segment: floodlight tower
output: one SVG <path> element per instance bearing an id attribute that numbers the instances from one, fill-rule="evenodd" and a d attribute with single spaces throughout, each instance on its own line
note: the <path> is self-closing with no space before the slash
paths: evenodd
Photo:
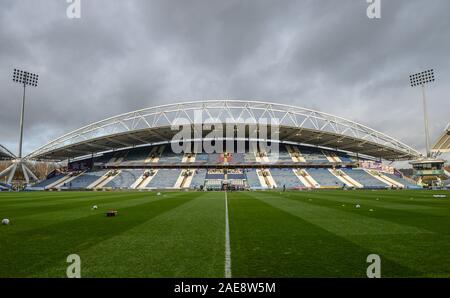
<path id="1" fill-rule="evenodd" d="M 434 70 L 430 69 L 416 74 L 410 75 L 410 79 L 411 87 L 421 86 L 422 90 L 423 103 L 424 119 L 425 128 L 426 146 L 427 155 L 426 158 L 421 158 L 410 163 L 412 166 L 414 171 L 414 175 L 420 184 L 424 186 L 433 186 L 441 184 L 442 177 L 446 177 L 444 174 L 444 165 L 445 161 L 441 159 L 437 159 L 431 156 L 430 151 L 428 120 L 427 106 L 426 102 L 425 85 L 435 81 Z"/>
<path id="2" fill-rule="evenodd" d="M 421 86 L 422 90 L 423 103 L 424 119 L 425 131 L 426 147 L 427 157 L 430 157 L 430 151 L 429 132 L 428 117 L 426 101 L 425 86 L 427 84 L 435 81 L 434 70 L 432 69 L 428 69 L 430 70 L 422 71 L 422 72 L 411 75 L 410 74 L 410 79 L 411 87 Z"/>
<path id="3" fill-rule="evenodd" d="M 22 158 L 23 134 L 24 125 L 25 107 L 25 103 L 26 87 L 29 86 L 33 87 L 37 87 L 38 81 L 38 75 L 25 71 L 17 69 L 14 69 L 13 76 L 13 81 L 22 85 L 23 85 L 22 107 L 21 111 L 20 126 L 19 153 L 16 159 L 14 159 L 12 165 L 0 173 L 0 177 L 5 176 L 9 174 L 8 182 L 10 185 L 18 167 L 21 168 L 25 179 L 28 185 L 30 177 L 36 180 L 38 179 L 26 165 L 26 160 Z"/>
<path id="4" fill-rule="evenodd" d="M 19 153 L 18 158 L 21 159 L 22 157 L 23 131 L 24 123 L 25 101 L 26 87 L 28 84 L 28 86 L 37 87 L 38 79 L 38 75 L 29 72 L 16 69 L 14 69 L 13 77 L 13 81 L 20 84 L 23 84 L 22 108 L 21 112 L 20 125 L 20 132 L 19 149 Z"/>

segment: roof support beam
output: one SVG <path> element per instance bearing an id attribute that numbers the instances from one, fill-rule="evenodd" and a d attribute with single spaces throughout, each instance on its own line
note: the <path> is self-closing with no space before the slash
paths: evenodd
<path id="1" fill-rule="evenodd" d="M 90 151 L 79 150 L 72 148 L 68 148 L 64 150 L 71 153 L 73 153 L 85 155 L 89 154 L 92 152 Z"/>
<path id="2" fill-rule="evenodd" d="M 147 141 L 146 141 L 132 134 L 130 134 L 127 136 L 133 139 L 142 143 L 142 144 L 146 144 L 149 142 Z"/>
<path id="3" fill-rule="evenodd" d="M 110 137 L 106 137 L 105 139 L 113 143 L 127 147 L 130 147 L 134 144 L 131 144 L 121 141 L 114 139 Z"/>
<path id="4" fill-rule="evenodd" d="M 87 146 L 94 148 L 105 150 L 111 150 L 112 148 L 105 146 L 97 144 L 90 143 L 86 143 Z"/>
<path id="5" fill-rule="evenodd" d="M 363 147 L 367 142 L 368 144 L 368 141 L 360 142 L 362 141 L 355 140 L 353 141 L 351 141 L 353 142 L 347 145 L 341 146 L 340 147 L 340 148 L 345 150 L 346 149 L 354 148 L 357 147 L 363 148 Z"/>
<path id="6" fill-rule="evenodd" d="M 309 142 L 318 140 L 323 139 L 321 138 L 325 135 L 322 133 L 320 133 L 315 136 L 310 138 L 303 141 L 305 143 L 309 143 Z"/>
<path id="7" fill-rule="evenodd" d="M 385 150 L 381 148 L 372 148 L 374 149 L 367 150 L 363 150 L 359 151 L 360 153 L 367 154 L 375 152 L 384 152 Z"/>
<path id="8" fill-rule="evenodd" d="M 347 138 L 344 136 L 342 137 L 336 137 L 336 139 L 331 140 L 318 144 L 321 146 L 325 146 L 333 144 L 333 145 L 336 144 L 342 144 L 342 142 Z M 340 145 L 339 148 L 341 148 Z"/>
<path id="9" fill-rule="evenodd" d="M 168 141 L 167 138 L 168 137 L 165 137 L 162 135 L 158 133 L 156 129 L 152 129 L 148 131 L 150 132 L 150 133 L 154 135 L 155 135 L 160 138 L 160 140 L 164 141 Z"/>

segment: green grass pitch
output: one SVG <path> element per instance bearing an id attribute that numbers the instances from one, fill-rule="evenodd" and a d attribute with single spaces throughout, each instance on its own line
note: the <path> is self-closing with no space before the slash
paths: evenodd
<path id="1" fill-rule="evenodd" d="M 159 196 L 154 192 L 36 192 L 32 193 L 0 193 L 0 218 L 10 218 L 11 224 L 0 226 L 0 277 L 66 277 L 67 255 L 78 254 L 81 258 L 81 277 L 225 277 L 225 192 L 164 192 Z M 443 191 L 340 191 L 227 192 L 231 267 L 232 277 L 366 277 L 367 259 L 368 254 L 378 254 L 381 258 L 381 277 L 450 277 L 450 192 Z M 118 217 L 108 218 L 104 213 L 110 209 L 118 210 Z M 434 198 L 432 194 L 446 194 L 447 198 Z M 98 210 L 91 209 L 97 204 Z"/>

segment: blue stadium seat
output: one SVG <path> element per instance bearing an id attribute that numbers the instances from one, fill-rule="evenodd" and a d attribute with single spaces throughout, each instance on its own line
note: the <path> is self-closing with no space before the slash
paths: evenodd
<path id="1" fill-rule="evenodd" d="M 326 157 L 321 151 L 321 150 L 316 148 L 303 146 L 297 146 L 297 147 L 304 158 L 305 158 L 306 162 L 320 164 L 325 164 L 330 163 Z"/>
<path id="2" fill-rule="evenodd" d="M 278 188 L 283 188 L 283 184 L 284 185 L 288 188 L 297 188 L 301 186 L 302 185 L 300 181 L 293 171 L 292 169 L 288 168 L 281 169 L 277 168 L 271 168 L 270 171 L 271 175 L 276 183 Z"/>
<path id="3" fill-rule="evenodd" d="M 343 183 L 336 177 L 327 169 L 317 168 L 308 168 L 306 170 L 309 175 L 322 187 L 333 187 L 342 186 Z"/>
<path id="4" fill-rule="evenodd" d="M 140 148 L 131 149 L 124 159 L 124 161 L 145 161 L 145 160 L 149 155 L 152 148 L 153 147 L 138 147 Z"/>
<path id="5" fill-rule="evenodd" d="M 361 169 L 352 169 L 345 168 L 341 169 L 343 171 L 349 176 L 364 186 L 364 188 L 386 188 L 387 186 L 386 184 L 380 181 Z"/>
<path id="6" fill-rule="evenodd" d="M 174 164 L 181 163 L 184 155 L 182 154 L 176 154 L 172 152 L 171 147 L 170 145 L 166 145 L 164 151 L 159 159 L 158 163 L 161 164 Z"/>
<path id="7" fill-rule="evenodd" d="M 205 184 L 206 172 L 207 172 L 206 169 L 197 169 L 195 171 L 193 179 L 192 179 L 190 187 L 193 188 L 199 188 L 199 187 L 204 185 Z"/>
<path id="8" fill-rule="evenodd" d="M 258 189 L 262 188 L 258 177 L 255 169 L 247 169 L 245 172 L 246 177 L 248 186 L 253 189 Z"/>
<path id="9" fill-rule="evenodd" d="M 405 178 L 400 177 L 394 174 L 384 173 L 382 173 L 386 176 L 394 180 L 395 181 L 400 183 L 404 185 L 406 189 L 407 188 L 410 187 L 414 188 L 418 186 L 417 185 L 414 181 L 405 179 Z"/>
<path id="10" fill-rule="evenodd" d="M 174 187 L 175 184 L 180 175 L 182 170 L 180 169 L 159 169 L 155 176 L 150 182 L 147 186 L 147 188 L 154 188 L 159 189 L 166 188 L 170 188 Z"/>
<path id="11" fill-rule="evenodd" d="M 84 173 L 68 183 L 68 185 L 66 184 L 65 186 L 71 189 L 84 189 L 88 187 L 90 185 L 108 172 L 107 170 L 100 170 L 98 171 L 92 171 Z"/>
<path id="12" fill-rule="evenodd" d="M 57 181 L 65 176 L 66 175 L 60 174 L 59 174 L 50 178 L 39 182 L 33 185 L 33 187 L 44 188 Z"/>
<path id="13" fill-rule="evenodd" d="M 131 169 L 129 170 L 121 170 L 120 174 L 115 177 L 105 185 L 105 187 L 109 188 L 129 188 L 144 172 L 144 170 L 138 169 Z"/>

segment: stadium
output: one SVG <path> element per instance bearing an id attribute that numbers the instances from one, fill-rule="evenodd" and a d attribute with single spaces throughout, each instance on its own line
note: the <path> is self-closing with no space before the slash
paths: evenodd
<path id="1" fill-rule="evenodd" d="M 450 224 L 447 214 L 448 203 L 445 192 L 424 190 L 415 181 L 388 165 L 393 161 L 418 159 L 421 154 L 400 141 L 361 124 L 332 115 L 298 107 L 265 102 L 233 100 L 211 100 L 165 105 L 126 113 L 88 125 L 53 140 L 25 157 L 36 162 L 57 162 L 62 165 L 37 183 L 27 186 L 27 192 L 7 192 L 2 195 L 0 216 L 9 220 L 0 231 L 6 240 L 2 250 L 1 275 L 5 277 L 60 277 L 66 275 L 66 257 L 75 253 L 83 260 L 82 276 L 94 277 L 366 277 L 367 257 L 375 253 L 382 257 L 383 277 L 450 276 L 449 261 L 437 256 L 450 242 L 444 228 Z M 2 147 L 2 158 L 14 161 L 15 155 Z M 104 216 L 111 213 L 116 216 L 112 218 Z"/>
<path id="2" fill-rule="evenodd" d="M 205 189 L 209 190 L 238 189 L 282 189 L 356 188 L 361 189 L 416 188 L 416 183 L 391 167 L 383 165 L 381 161 L 411 160 L 419 157 L 420 153 L 399 141 L 365 126 L 336 116 L 302 108 L 264 102 L 248 101 L 217 100 L 182 103 L 150 108 L 124 114 L 91 124 L 60 137 L 30 154 L 27 159 L 69 161 L 66 172 L 56 171 L 50 174 L 46 180 L 34 185 L 31 189 L 40 190 L 62 189 L 66 190 L 169 189 Z M 201 132 L 190 133 L 179 141 L 182 147 L 179 153 L 173 152 L 174 139 L 180 132 L 180 127 L 194 127 L 200 125 Z M 205 141 L 213 146 L 209 153 L 201 146 Z M 267 130 L 268 136 L 260 135 Z M 276 150 L 271 150 L 276 143 Z"/>
<path id="3" fill-rule="evenodd" d="M 437 287 L 450 277 L 450 135 L 449 110 L 450 76 L 449 1 L 400 0 L 334 1 L 245 1 L 165 0 L 93 1 L 71 0 L 63 1 L 0 1 L 0 91 L 0 282 L 4 291 L 55 289 L 53 282 L 73 283 L 66 279 L 81 278 L 75 289 L 85 292 L 82 284 L 100 283 L 95 289 L 102 293 L 124 291 L 124 297 L 142 285 L 145 293 L 168 295 L 254 294 L 282 296 L 292 293 L 342 289 L 346 294 L 382 288 L 417 291 L 427 281 Z"/>
<path id="4" fill-rule="evenodd" d="M 210 100 L 164 105 L 126 113 L 93 123 L 59 137 L 27 155 L 23 160 L 61 165 L 37 182 L 26 186 L 26 191 L 1 193 L 0 217 L 8 220 L 3 222 L 0 277 L 69 277 L 70 256 L 76 255 L 82 262 L 80 277 L 368 277 L 369 256 L 378 255 L 381 259 L 383 277 L 450 277 L 450 260 L 441 253 L 448 250 L 450 241 L 446 228 L 449 224 L 447 192 L 443 190 L 424 190 L 411 178 L 389 165 L 394 161 L 422 160 L 420 153 L 398 140 L 361 124 L 325 113 L 299 107 L 267 102 L 235 100 Z M 15 162 L 18 158 L 1 146 L 1 159 Z M 11 184 L 2 183 L 2 190 L 10 190 Z"/>

